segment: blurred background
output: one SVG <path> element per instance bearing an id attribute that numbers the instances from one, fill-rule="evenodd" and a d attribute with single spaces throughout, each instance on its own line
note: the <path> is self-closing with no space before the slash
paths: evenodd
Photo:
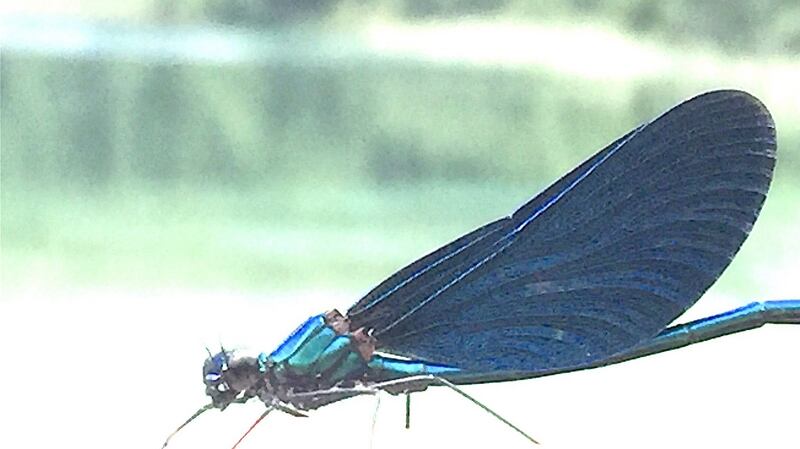
<path id="1" fill-rule="evenodd" d="M 2 446 L 154 447 L 204 400 L 199 373 L 206 345 L 251 346 L 268 352 L 305 317 L 336 306 L 342 310 L 403 265 L 475 227 L 507 213 L 612 140 L 690 96 L 719 87 L 747 90 L 761 99 L 774 114 L 779 136 L 778 166 L 769 199 L 752 234 L 729 269 L 685 319 L 699 318 L 757 300 L 800 297 L 800 244 L 800 4 L 791 0 L 682 1 L 360 0 L 138 0 L 126 2 L 34 0 L 0 5 L 1 326 L 7 399 L 2 411 Z M 797 447 L 796 414 L 799 330 L 773 326 L 680 351 L 604 369 L 468 390 L 551 447 L 668 447 L 689 442 L 724 447 Z M 440 445 L 526 447 L 526 441 L 447 391 L 415 395 L 411 431 L 402 430 L 402 400 L 386 397 L 376 415 L 374 399 L 356 399 L 322 409 L 309 421 L 273 415 L 241 447 L 337 445 L 378 448 Z M 174 439 L 173 447 L 229 447 L 261 410 L 254 404 L 203 417 Z"/>

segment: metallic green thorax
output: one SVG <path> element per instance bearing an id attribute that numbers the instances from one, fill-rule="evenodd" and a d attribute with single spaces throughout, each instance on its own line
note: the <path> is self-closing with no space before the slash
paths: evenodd
<path id="1" fill-rule="evenodd" d="M 333 310 L 324 314 L 311 317 L 293 333 L 272 354 L 261 353 L 258 358 L 261 372 L 269 372 L 272 385 L 290 385 L 297 390 L 321 390 L 340 384 L 350 384 L 360 381 L 377 382 L 421 374 L 439 374 L 458 371 L 457 368 L 418 361 L 395 358 L 375 353 L 376 341 L 363 328 L 350 332 L 348 320 L 337 311 Z"/>

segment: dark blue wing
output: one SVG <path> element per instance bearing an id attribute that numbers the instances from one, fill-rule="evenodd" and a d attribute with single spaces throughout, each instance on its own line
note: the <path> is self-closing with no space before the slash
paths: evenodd
<path id="1" fill-rule="evenodd" d="M 381 350 L 459 367 L 474 375 L 474 380 L 521 377 L 517 373 L 559 372 L 589 365 L 653 337 L 698 300 L 726 268 L 751 229 L 763 204 L 771 179 L 776 151 L 774 123 L 765 107 L 756 98 L 740 91 L 716 91 L 690 99 L 609 145 L 506 218 L 487 224 L 413 263 L 378 286 L 347 311 L 353 326 L 373 329 Z"/>

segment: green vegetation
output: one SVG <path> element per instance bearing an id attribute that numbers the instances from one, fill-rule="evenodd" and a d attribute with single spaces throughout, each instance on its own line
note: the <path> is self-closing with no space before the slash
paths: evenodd
<path id="1" fill-rule="evenodd" d="M 628 82 L 603 82 L 542 69 L 396 62 L 386 65 L 367 61 L 312 68 L 279 64 L 243 65 L 160 64 L 112 59 L 76 59 L 4 51 L 2 58 L 2 228 L 2 282 L 5 288 L 32 284 L 75 285 L 151 285 L 267 289 L 340 288 L 363 289 L 424 252 L 492 218 L 504 214 L 609 141 L 680 100 L 713 87 L 732 85 L 730 80 L 700 81 L 675 73 Z M 743 255 L 751 262 L 779 264 L 797 248 L 779 238 L 796 228 L 797 214 L 791 212 L 798 196 L 798 113 L 792 106 L 776 105 L 780 142 L 780 161 L 776 185 L 759 229 L 767 228 L 758 246 L 771 247 L 769 259 L 763 249 Z M 634 29 L 658 37 L 674 24 L 677 6 L 647 6 L 636 1 L 623 11 L 621 4 L 583 1 L 547 4 L 548 18 L 606 17 L 608 23 L 643 16 L 620 29 Z M 524 2 L 449 2 L 439 1 L 438 10 L 420 11 L 421 2 L 385 2 L 382 14 L 402 19 L 448 17 L 480 3 L 477 14 L 537 16 Z M 697 38 L 711 59 L 726 59 L 701 42 L 737 45 L 739 54 L 758 51 L 772 36 L 750 45 L 704 35 L 688 26 L 665 41 L 676 42 Z M 169 14 L 222 21 L 223 13 L 213 3 L 178 2 Z M 315 20 L 339 23 L 359 10 L 358 3 L 311 2 L 320 7 Z M 754 276 L 744 263 L 731 277 L 730 285 L 745 288 Z M 227 3 L 227 22 L 243 26 L 235 11 L 255 2 Z M 759 6 L 750 26 L 766 30 L 768 21 Z M 789 32 L 773 39 L 789 41 L 775 52 L 791 55 Z M 724 7 L 729 30 L 738 23 Z M 752 61 L 767 63 L 773 59 L 752 55 Z M 787 1 L 775 8 L 793 9 Z"/>
<path id="2" fill-rule="evenodd" d="M 259 29 L 290 26 L 338 25 L 351 28 L 372 17 L 398 21 L 456 20 L 466 18 L 481 20 L 506 19 L 541 22 L 598 23 L 640 38 L 655 39 L 674 46 L 703 46 L 713 50 L 746 55 L 800 55 L 800 3 L 794 0 L 741 0 L 734 2 L 722 0 L 697 1 L 681 0 L 666 2 L 642 0 L 379 0 L 368 2 L 361 0 L 264 0 L 260 1 L 238 0 L 141 0 L 120 4 L 90 0 L 82 0 L 83 15 L 123 17 L 154 23 L 214 23 Z"/>

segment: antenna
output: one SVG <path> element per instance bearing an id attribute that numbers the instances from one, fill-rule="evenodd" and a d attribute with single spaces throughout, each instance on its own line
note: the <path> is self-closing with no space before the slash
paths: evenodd
<path id="1" fill-rule="evenodd" d="M 221 370 L 223 371 L 227 371 L 229 366 L 229 358 L 227 352 L 220 342 L 220 348 L 223 360 L 223 364 Z"/>

